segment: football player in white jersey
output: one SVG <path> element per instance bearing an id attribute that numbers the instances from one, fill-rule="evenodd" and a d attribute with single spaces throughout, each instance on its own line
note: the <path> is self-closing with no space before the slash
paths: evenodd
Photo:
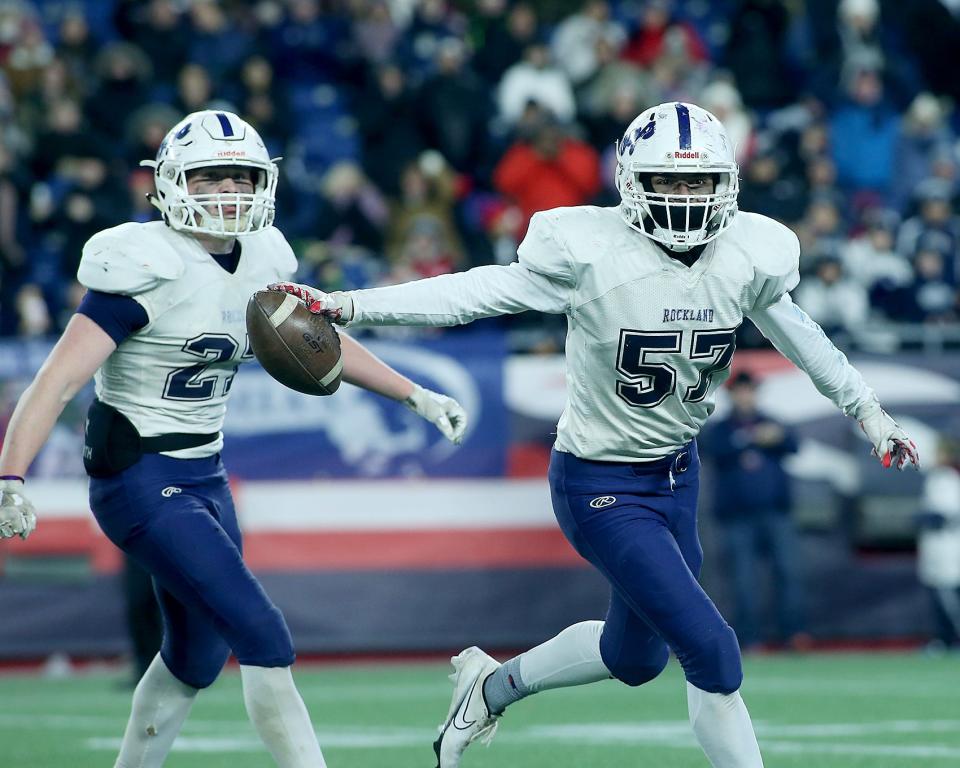
<path id="1" fill-rule="evenodd" d="M 156 187 L 154 202 L 163 215 L 163 221 L 124 224 L 96 234 L 84 247 L 78 277 L 89 292 L 12 415 L 0 456 L 0 535 L 28 537 L 37 520 L 22 479 L 67 401 L 96 374 L 96 397 L 88 417 L 83 456 L 90 480 L 90 507 L 107 536 L 152 575 L 164 618 L 164 645 L 137 686 L 116 768 L 160 768 L 197 695 L 216 679 L 231 650 L 239 661 L 247 712 L 277 764 L 285 768 L 319 768 L 325 765 L 311 722 L 290 673 L 295 651 L 284 619 L 241 559 L 241 537 L 226 474 L 220 460 L 221 430 L 230 386 L 240 364 L 252 359 L 245 332 L 245 309 L 249 296 L 265 284 L 292 276 L 296 259 L 284 236 L 273 225 L 277 168 L 254 129 L 233 113 L 203 110 L 189 115 L 170 131 L 153 162 Z M 343 379 L 406 404 L 458 443 L 467 424 L 461 407 L 450 398 L 425 390 L 394 371 L 349 337 L 342 334 Z"/>
<path id="2" fill-rule="evenodd" d="M 533 692 L 613 678 L 637 686 L 660 674 L 672 648 L 686 675 L 690 720 L 696 737 L 714 768 L 760 768 L 762 761 L 749 716 L 738 691 L 743 674 L 737 638 L 697 582 L 703 554 L 695 531 L 699 463 L 695 438 L 714 407 L 713 392 L 728 377 L 737 328 L 747 317 L 846 414 L 858 419 L 884 466 L 918 465 L 917 448 L 882 407 L 860 375 L 789 296 L 799 279 L 799 243 L 792 231 L 765 216 L 737 212 L 738 168 L 723 126 L 712 114 L 692 104 L 665 103 L 643 111 L 617 144 L 619 206 L 561 208 L 534 214 L 515 263 L 377 289 L 328 294 L 298 284 L 283 287 L 341 323 L 449 326 L 488 316 L 532 310 L 567 314 L 567 402 L 559 423 L 549 474 L 554 511 L 567 539 L 612 585 L 607 619 L 573 625 L 545 643 L 501 665 L 475 647 L 453 658 L 455 692 L 435 747 L 440 768 L 454 768 L 469 742 L 491 737 L 506 706 Z"/>

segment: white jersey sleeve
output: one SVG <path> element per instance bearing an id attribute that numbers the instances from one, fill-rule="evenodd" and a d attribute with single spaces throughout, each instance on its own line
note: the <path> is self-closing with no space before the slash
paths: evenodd
<path id="1" fill-rule="evenodd" d="M 754 294 L 753 309 L 760 310 L 775 305 L 786 294 L 797 286 L 800 278 L 799 271 L 800 246 L 798 238 L 789 228 L 767 217 L 742 215 L 738 218 L 747 220 L 748 226 L 755 241 L 764 244 L 762 249 L 757 249 L 754 253 L 754 276 L 752 288 Z"/>
<path id="2" fill-rule="evenodd" d="M 564 286 L 517 263 L 505 266 L 496 265 L 476 267 L 465 272 L 435 277 L 393 286 L 348 292 L 354 302 L 354 317 L 350 325 L 397 325 L 448 326 L 468 323 L 477 319 L 532 310 L 550 313 L 564 313 L 569 305 L 568 292 Z"/>
<path id="3" fill-rule="evenodd" d="M 477 267 L 466 272 L 440 276 L 398 285 L 349 292 L 354 304 L 354 315 L 351 325 L 390 325 L 448 326 L 468 323 L 476 319 L 531 310 L 561 315 L 570 308 L 574 277 L 569 255 L 557 240 L 552 219 L 539 212 L 532 219 L 527 235 L 518 250 L 519 262 L 504 266 L 496 265 Z"/>
<path id="4" fill-rule="evenodd" d="M 148 225 L 136 223 L 126 223 L 97 233 L 84 245 L 77 276 L 79 282 L 88 289 L 109 293 L 138 297 L 149 292 L 166 282 L 178 279 L 183 275 L 185 268 L 181 255 L 165 240 L 154 235 Z M 149 303 L 138 298 L 150 314 Z"/>
<path id="5" fill-rule="evenodd" d="M 519 263 L 531 271 L 541 274 L 562 285 L 573 286 L 576 280 L 576 273 L 572 256 L 566 241 L 560 234 L 562 229 L 561 219 L 563 208 L 534 213 L 531 219 L 527 233 L 518 248 Z"/>
<path id="6" fill-rule="evenodd" d="M 752 311 L 748 316 L 766 338 L 770 340 L 779 351 L 807 374 L 818 390 L 840 408 L 844 414 L 858 418 L 865 407 L 879 405 L 875 392 L 867 385 L 859 371 L 849 363 L 847 358 L 825 335 L 821 327 L 793 302 L 789 295 L 784 294 L 774 305 Z"/>

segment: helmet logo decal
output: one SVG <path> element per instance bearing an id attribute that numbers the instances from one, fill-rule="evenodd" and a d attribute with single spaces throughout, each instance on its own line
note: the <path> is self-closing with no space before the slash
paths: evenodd
<path id="1" fill-rule="evenodd" d="M 620 145 L 620 150 L 621 154 L 628 153 L 633 154 L 636 142 L 649 139 L 654 135 L 656 127 L 655 121 L 651 119 L 644 127 L 635 129 L 632 136 L 625 135 L 621 140 Z"/>
<path id="2" fill-rule="evenodd" d="M 189 132 L 192 126 L 192 123 L 186 123 L 175 135 L 174 139 L 180 140 L 184 138 Z"/>
<path id="3" fill-rule="evenodd" d="M 678 119 L 679 141 L 679 148 L 682 150 L 688 150 L 692 148 L 691 135 L 690 115 L 688 107 L 681 103 L 677 103 L 676 108 Z"/>
<path id="4" fill-rule="evenodd" d="M 231 137 L 235 135 L 233 128 L 227 116 L 223 113 L 217 113 L 216 116 L 220 123 L 224 137 Z"/>

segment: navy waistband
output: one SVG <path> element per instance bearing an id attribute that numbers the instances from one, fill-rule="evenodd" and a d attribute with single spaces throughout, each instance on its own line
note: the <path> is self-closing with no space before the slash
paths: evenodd
<path id="1" fill-rule="evenodd" d="M 668 470 L 679 473 L 687 470 L 696 452 L 696 441 L 692 441 L 664 457 L 647 461 L 610 461 L 586 459 L 575 457 L 578 461 L 593 465 L 614 468 L 630 468 L 636 473 L 640 474 L 661 472 Z"/>

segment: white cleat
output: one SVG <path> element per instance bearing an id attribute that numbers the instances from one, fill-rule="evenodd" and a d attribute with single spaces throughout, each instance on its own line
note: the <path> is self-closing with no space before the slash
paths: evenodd
<path id="1" fill-rule="evenodd" d="M 455 687 L 446 721 L 439 727 L 440 735 L 434 743 L 434 750 L 437 756 L 437 768 L 458 768 L 462 754 L 469 744 L 477 740 L 488 745 L 492 739 L 499 723 L 499 715 L 490 715 L 482 690 L 484 680 L 502 665 L 477 647 L 470 647 L 451 659 L 455 671 L 449 676 Z"/>

